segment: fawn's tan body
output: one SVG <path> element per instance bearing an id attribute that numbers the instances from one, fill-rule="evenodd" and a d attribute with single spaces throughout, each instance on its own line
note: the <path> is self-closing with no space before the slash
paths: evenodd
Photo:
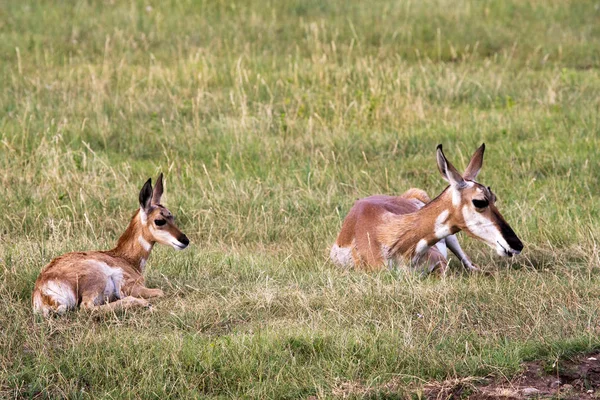
<path id="1" fill-rule="evenodd" d="M 111 310 L 136 306 L 149 306 L 145 299 L 163 296 L 162 290 L 145 287 L 143 274 L 146 263 L 156 242 L 170 245 L 179 250 L 184 249 L 189 243 L 187 237 L 175 226 L 172 215 L 160 202 L 163 190 L 161 174 L 153 191 L 150 179 L 146 183 L 140 193 L 140 207 L 133 216 L 127 228 L 120 238 L 115 248 L 107 251 L 73 252 L 57 257 L 44 267 L 36 281 L 32 298 L 33 312 L 47 316 L 52 313 L 62 314 L 68 310 L 80 306 L 86 309 L 99 310 Z"/>
<path id="2" fill-rule="evenodd" d="M 481 146 L 475 153 L 463 177 L 446 159 L 439 145 L 438 150 L 438 165 L 443 177 L 451 184 L 436 198 L 432 201 L 423 190 L 413 188 L 400 196 L 373 196 L 358 200 L 346 216 L 337 239 L 331 250 L 330 257 L 335 264 L 345 267 L 355 267 L 371 270 L 398 264 L 425 265 L 429 271 L 438 270 L 443 274 L 447 266 L 447 248 L 454 252 L 465 267 L 472 270 L 477 269 L 462 250 L 454 234 L 462 230 L 496 248 L 501 256 L 511 256 L 520 252 L 523 248 L 522 244 L 495 207 L 495 195 L 488 189 L 474 181 L 482 165 L 485 146 Z"/>

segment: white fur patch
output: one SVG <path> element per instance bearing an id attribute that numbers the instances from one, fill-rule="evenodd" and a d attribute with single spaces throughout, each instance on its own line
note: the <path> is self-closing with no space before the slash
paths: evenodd
<path id="1" fill-rule="evenodd" d="M 62 314 L 68 310 L 77 306 L 77 299 L 74 290 L 66 283 L 55 280 L 49 280 L 41 288 L 42 295 L 43 294 L 50 297 L 59 305 L 54 311 L 60 314 Z"/>
<path id="2" fill-rule="evenodd" d="M 500 231 L 492 221 L 488 219 L 480 213 L 469 209 L 469 205 L 465 205 L 462 209 L 463 217 L 468 230 L 491 247 L 496 249 L 497 254 L 503 256 L 505 255 L 503 248 L 508 249 L 512 249 L 505 240 Z"/>
<path id="3" fill-rule="evenodd" d="M 43 308 L 43 303 L 42 301 L 40 291 L 36 290 L 33 295 L 33 312 L 37 314 L 42 313 L 45 315 L 47 315 Z"/>
<path id="4" fill-rule="evenodd" d="M 411 199 L 411 200 L 419 209 L 423 207 L 425 204 L 425 203 L 418 199 Z"/>
<path id="5" fill-rule="evenodd" d="M 102 298 L 96 300 L 101 304 L 106 298 L 110 301 L 122 298 L 121 289 L 123 281 L 123 270 L 120 268 L 116 268 L 112 267 L 105 263 L 100 261 L 91 260 L 87 262 L 93 266 L 97 268 L 104 274 L 106 278 L 106 282 Z"/>
<path id="6" fill-rule="evenodd" d="M 149 227 L 151 232 L 154 237 L 154 239 L 160 243 L 167 245 L 171 245 L 174 249 L 178 250 L 182 250 L 187 246 L 182 243 L 176 238 L 167 231 L 163 230 L 159 230 Z"/>
<path id="7" fill-rule="evenodd" d="M 444 210 L 436 219 L 434 227 L 434 233 L 436 238 L 440 239 L 450 235 L 451 231 L 450 226 L 446 223 L 450 214 L 449 210 Z"/>
<path id="8" fill-rule="evenodd" d="M 461 194 L 459 190 L 453 187 L 451 190 L 452 190 L 452 203 L 454 207 L 458 207 L 460 205 L 461 201 Z"/>
<path id="9" fill-rule="evenodd" d="M 425 253 L 429 248 L 429 247 L 426 240 L 425 239 L 421 239 L 417 244 L 415 248 L 415 256 L 419 256 Z"/>
<path id="10" fill-rule="evenodd" d="M 140 268 L 143 274 L 143 272 L 144 272 L 147 261 L 145 258 L 141 258 L 140 263 Z"/>
<path id="11" fill-rule="evenodd" d="M 454 207 L 458 207 L 460 205 L 462 198 L 462 196 L 459 189 L 454 187 L 452 187 L 453 192 L 452 193 L 452 203 Z M 475 183 L 474 182 L 469 180 L 465 180 L 461 186 L 461 189 L 474 187 Z"/>
<path id="12" fill-rule="evenodd" d="M 332 247 L 330 253 L 330 258 L 334 264 L 346 268 L 350 268 L 354 266 L 354 261 L 352 255 L 352 247 L 339 247 L 336 242 Z"/>
<path id="13" fill-rule="evenodd" d="M 140 209 L 139 215 L 141 223 L 145 226 L 147 223 L 147 215 L 145 211 L 141 206 Z"/>
<path id="14" fill-rule="evenodd" d="M 145 251 L 149 252 L 150 251 L 152 247 L 151 243 L 147 241 L 142 235 L 138 236 L 138 241 Z"/>

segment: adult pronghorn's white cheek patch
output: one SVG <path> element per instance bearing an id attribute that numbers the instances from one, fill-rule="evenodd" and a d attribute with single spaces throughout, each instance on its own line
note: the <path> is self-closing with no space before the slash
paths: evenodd
<path id="1" fill-rule="evenodd" d="M 480 213 L 470 209 L 468 205 L 464 205 L 462 209 L 463 218 L 468 230 L 474 235 L 482 240 L 490 246 L 496 249 L 498 248 L 498 243 L 504 244 L 506 243 L 500 231 L 493 222 Z"/>

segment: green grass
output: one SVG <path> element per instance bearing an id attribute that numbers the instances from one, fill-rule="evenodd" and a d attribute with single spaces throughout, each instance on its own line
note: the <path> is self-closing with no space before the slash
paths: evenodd
<path id="1" fill-rule="evenodd" d="M 129 1 L 68 1 L 28 2 L 0 2 L 0 207 L 4 211 L 0 225 L 0 397 L 89 398 L 241 397 L 254 398 L 404 397 L 418 392 L 425 382 L 456 377 L 516 374 L 523 360 L 563 357 L 600 346 L 599 202 L 600 184 L 600 10 L 594 1 L 480 0 L 368 1 Z M 447 157 L 461 170 L 481 142 L 488 146 L 480 181 L 492 187 L 500 199 L 499 208 L 527 247 L 518 259 L 498 259 L 488 247 L 460 235 L 464 248 L 491 276 L 466 276 L 453 261 L 451 274 L 444 281 L 392 271 L 369 273 L 338 270 L 327 261 L 329 247 L 354 199 L 377 193 L 399 194 L 410 187 L 421 187 L 434 196 L 445 187 L 435 164 L 435 145 L 443 142 Z M 167 176 L 166 203 L 194 244 L 183 253 L 157 247 L 148 265 L 148 286 L 162 288 L 167 296 L 155 303 L 154 312 L 136 312 L 99 318 L 77 313 L 43 322 L 33 319 L 29 299 L 38 271 L 54 257 L 68 251 L 112 247 L 137 205 L 137 194 L 145 180 L 161 171 Z"/>

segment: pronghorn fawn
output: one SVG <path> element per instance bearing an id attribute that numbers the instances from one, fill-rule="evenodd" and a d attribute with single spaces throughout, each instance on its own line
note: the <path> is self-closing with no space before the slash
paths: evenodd
<path id="1" fill-rule="evenodd" d="M 183 250 L 189 245 L 189 239 L 176 227 L 172 213 L 160 203 L 163 192 L 163 177 L 161 173 L 153 190 L 150 178 L 139 192 L 140 207 L 133 216 L 125 232 L 121 235 L 115 248 L 105 251 L 76 252 L 65 254 L 54 259 L 42 270 L 35 284 L 32 300 L 34 313 L 42 314 L 46 317 L 51 314 L 62 314 L 79 306 L 85 309 L 102 311 L 149 306 L 147 299 L 164 296 L 162 290 L 145 288 L 143 275 L 146 263 L 155 243 L 169 245 L 178 250 Z"/>
<path id="2" fill-rule="evenodd" d="M 524 246 L 495 206 L 496 197 L 490 188 L 475 181 L 483 163 L 485 143 L 474 154 L 462 176 L 446 158 L 440 144 L 437 148 L 437 162 L 440 173 L 450 185 L 432 201 L 423 190 L 413 188 L 400 196 L 389 196 L 377 195 L 358 200 L 347 215 L 337 239 L 330 252 L 331 261 L 340 266 L 362 268 L 370 270 L 397 265 L 424 266 L 429 272 L 436 271 L 444 275 L 447 265 L 447 247 L 451 250 L 468 270 L 478 270 L 463 251 L 454 235 L 462 230 L 472 237 L 479 239 L 495 249 L 498 255 L 511 257 L 521 252 Z"/>

